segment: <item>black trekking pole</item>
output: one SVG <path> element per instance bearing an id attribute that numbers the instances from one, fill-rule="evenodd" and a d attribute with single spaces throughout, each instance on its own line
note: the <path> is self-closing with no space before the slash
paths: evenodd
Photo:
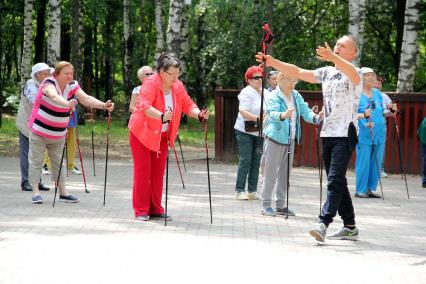
<path id="1" fill-rule="evenodd" d="M 92 128 L 91 131 L 92 153 L 92 159 L 93 173 L 95 177 L 96 175 L 95 162 L 95 158 L 94 141 L 94 121 L 93 110 L 94 109 L 90 108 L 91 118 L 91 124 Z"/>
<path id="2" fill-rule="evenodd" d="M 59 186 L 59 182 L 62 168 L 63 161 L 64 159 L 66 143 L 64 143 L 64 147 L 63 150 L 60 164 L 59 168 L 59 172 L 58 174 L 57 181 L 55 183 L 55 190 L 53 204 L 53 208 L 55 205 L 56 199 L 58 187 Z M 65 136 L 65 140 L 66 142 L 66 138 Z M 52 169 L 53 170 L 53 166 Z M 53 171 L 52 172 L 53 175 Z"/>
<path id="3" fill-rule="evenodd" d="M 110 112 L 108 112 L 107 125 L 106 142 L 106 153 L 105 170 L 104 187 L 104 191 L 103 206 L 105 206 L 106 194 L 106 187 L 107 177 L 108 159 L 109 139 L 110 123 L 110 116 L 111 118 Z"/>
<path id="4" fill-rule="evenodd" d="M 288 133 L 289 141 L 287 155 L 287 181 L 286 200 L 286 209 L 287 207 L 286 215 L 285 219 L 288 219 L 289 209 L 289 191 L 290 183 L 289 179 L 290 171 L 290 167 L 291 149 L 292 144 L 291 131 L 291 115 L 288 119 L 289 121 L 289 135 Z M 290 108 L 289 106 L 288 109 Z"/>
<path id="5" fill-rule="evenodd" d="M 380 169 L 378 165 L 377 157 L 375 151 L 376 153 L 376 146 L 374 142 L 373 129 L 373 124 L 372 119 L 373 111 L 377 108 L 373 100 L 371 107 L 372 111 L 369 118 L 368 119 L 370 123 L 370 134 L 372 142 L 372 153 L 371 151 L 370 159 L 373 158 L 375 162 L 376 167 L 378 174 L 379 182 L 381 190 L 382 196 L 382 200 L 384 200 L 383 188 L 382 185 L 380 173 Z"/>
<path id="6" fill-rule="evenodd" d="M 401 144 L 400 140 L 399 129 L 396 116 L 399 113 L 396 113 L 394 117 L 395 131 L 397 139 L 399 159 L 399 163 L 401 175 L 401 178 L 405 180 L 405 183 L 407 195 L 408 200 L 410 198 L 409 193 L 407 181 L 405 172 L 403 168 L 402 155 Z"/>
<path id="7" fill-rule="evenodd" d="M 205 134 L 205 140 L 206 158 L 207 170 L 208 184 L 209 200 L 210 210 L 210 214 L 211 224 L 213 223 L 212 212 L 211 190 L 210 177 L 209 163 L 208 146 L 208 121 L 207 119 L 203 119 L 202 124 L 203 122 Z"/>
<path id="8" fill-rule="evenodd" d="M 170 122 L 171 121 L 166 121 L 168 122 L 167 135 L 167 149 L 166 168 L 166 185 L 165 204 L 165 210 L 164 225 L 167 226 L 168 202 L 168 185 L 169 167 L 169 145 L 170 147 L 169 140 Z"/>
<path id="9" fill-rule="evenodd" d="M 186 171 L 186 167 L 184 158 L 183 153 L 182 147 L 181 146 L 181 142 L 179 134 L 177 134 L 177 138 L 179 145 L 181 156 L 184 168 L 185 173 Z"/>
<path id="10" fill-rule="evenodd" d="M 80 148 L 80 144 L 77 127 L 77 121 L 75 118 L 75 116 L 73 116 L 75 129 L 76 141 L 79 154 L 80 163 L 82 171 L 82 175 L 84 184 L 85 190 L 86 193 L 90 193 L 87 188 L 87 186 L 85 174 L 84 168 L 83 159 L 82 153 Z"/>
<path id="11" fill-rule="evenodd" d="M 323 174 L 322 165 L 322 155 L 320 151 L 320 134 L 319 127 L 318 123 L 315 123 L 316 137 L 317 156 L 319 173 L 320 187 L 320 201 L 319 206 L 320 216 L 322 216 L 322 196 L 323 192 L 322 185 Z"/>
<path id="12" fill-rule="evenodd" d="M 271 31 L 269 26 L 265 21 L 262 26 L 263 34 L 261 42 L 262 52 L 265 56 L 267 53 L 267 47 L 271 45 L 274 39 L 274 36 Z M 266 61 L 264 57 L 262 60 L 263 73 L 262 80 L 261 101 L 260 109 L 259 122 L 259 135 L 257 136 L 262 137 L 263 135 L 263 110 L 264 96 L 264 92 L 266 72 Z"/>
<path id="13" fill-rule="evenodd" d="M 59 184 L 60 177 L 62 169 L 62 166 L 64 158 L 65 153 L 67 150 L 67 144 L 68 132 L 65 136 L 64 147 L 63 146 L 63 151 L 59 168 L 59 171 L 58 175 L 57 180 L 55 183 L 55 189 L 54 198 L 52 206 L 54 207 L 55 205 L 57 193 L 57 191 Z M 70 121 L 72 113 L 70 113 L 69 118 Z M 53 165 L 52 167 L 52 175 L 53 173 Z M 68 170 L 68 167 L 67 168 Z"/>

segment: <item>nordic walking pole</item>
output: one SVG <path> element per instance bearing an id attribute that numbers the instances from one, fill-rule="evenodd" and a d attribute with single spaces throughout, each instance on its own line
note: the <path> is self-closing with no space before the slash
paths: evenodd
<path id="1" fill-rule="evenodd" d="M 106 141 L 107 139 L 106 148 L 106 153 L 105 170 L 104 187 L 104 193 L 103 204 L 105 207 L 106 194 L 106 190 L 107 174 L 108 158 L 109 140 L 110 122 L 110 120 L 111 116 L 109 111 L 108 110 L 107 126 L 107 130 Z"/>
<path id="2" fill-rule="evenodd" d="M 169 149 L 167 149 L 166 167 L 166 187 L 165 202 L 165 212 L 164 225 L 167 226 L 167 221 L 168 203 L 168 184 L 169 166 Z"/>
<path id="3" fill-rule="evenodd" d="M 374 101 L 372 101 L 372 105 L 370 105 L 372 111 L 368 119 L 368 120 L 370 123 L 370 134 L 372 142 L 372 151 L 370 159 L 372 156 L 375 162 L 376 168 L 378 172 L 379 183 L 380 185 L 382 196 L 382 200 L 384 200 L 384 197 L 382 184 L 380 174 L 380 169 L 378 165 L 377 157 L 375 152 L 376 148 L 376 146 L 374 142 L 373 129 L 373 123 L 372 118 L 373 112 L 376 108 Z"/>
<path id="4" fill-rule="evenodd" d="M 166 168 L 166 185 L 165 204 L 165 212 L 164 225 L 167 226 L 167 222 L 168 206 L 168 184 L 169 166 L 169 145 L 170 147 L 169 140 L 170 122 L 171 121 L 167 121 L 168 125 L 167 132 L 166 140 L 167 138 L 167 149 Z"/>
<path id="5" fill-rule="evenodd" d="M 93 112 L 92 108 L 90 108 L 91 118 L 91 125 L 92 127 L 91 131 L 92 149 L 92 157 L 93 173 L 95 177 L 96 175 L 95 162 L 95 158 L 94 141 L 94 119 Z"/>
<path id="6" fill-rule="evenodd" d="M 322 155 L 320 151 L 320 136 L 319 125 L 321 122 L 320 118 L 319 120 L 315 123 L 316 139 L 317 156 L 319 173 L 320 187 L 320 195 L 319 210 L 320 214 L 318 215 L 322 216 L 322 192 L 323 194 L 322 183 L 323 174 L 322 167 Z"/>
<path id="7" fill-rule="evenodd" d="M 182 173 L 181 171 L 180 164 L 179 162 L 177 153 L 174 146 L 175 145 L 171 146 L 172 149 L 174 153 L 178 168 L 180 175 L 181 180 L 183 188 L 184 190 L 185 188 L 185 186 Z"/>
<path id="8" fill-rule="evenodd" d="M 177 134 L 177 139 L 178 141 L 181 154 L 182 161 L 183 163 L 185 173 L 186 171 L 186 167 L 184 158 L 182 149 L 181 144 L 181 142 L 179 134 Z"/>
<path id="9" fill-rule="evenodd" d="M 58 176 L 57 181 L 55 183 L 55 189 L 54 198 L 52 206 L 54 207 L 55 205 L 57 193 L 57 188 L 58 190 L 59 183 L 62 167 L 63 162 L 66 149 L 68 133 L 67 135 L 66 133 L 65 137 L 64 146 L 61 159 Z M 69 120 L 71 117 L 72 113 L 70 113 Z M 53 166 L 52 169 L 53 171 Z"/>
<path id="10" fill-rule="evenodd" d="M 205 136 L 205 140 L 206 158 L 207 170 L 208 184 L 209 200 L 210 210 L 210 214 L 211 224 L 213 223 L 212 212 L 211 190 L 210 177 L 209 163 L 208 146 L 208 120 L 203 118 L 202 123 L 204 126 Z"/>
<path id="11" fill-rule="evenodd" d="M 289 190 L 290 184 L 289 180 L 290 170 L 290 166 L 291 148 L 291 117 L 287 118 L 289 119 L 289 141 L 287 155 L 287 181 L 286 200 L 286 209 L 287 207 L 286 215 L 285 219 L 288 219 L 289 209 Z"/>
<path id="12" fill-rule="evenodd" d="M 410 198 L 409 193 L 408 186 L 407 182 L 406 175 L 403 168 L 402 155 L 401 144 L 400 140 L 399 129 L 397 121 L 396 115 L 398 115 L 398 111 L 394 117 L 395 131 L 397 139 L 398 148 L 399 160 L 400 171 L 402 176 L 401 176 L 405 181 L 406 190 L 408 199 Z"/>
<path id="13" fill-rule="evenodd" d="M 75 129 L 76 141 L 79 155 L 80 163 L 82 171 L 82 175 L 86 193 L 90 193 L 87 188 L 87 186 L 85 174 L 83 160 L 82 153 L 80 148 L 80 144 L 77 127 L 77 121 L 75 118 L 75 116 L 73 116 Z"/>
<path id="14" fill-rule="evenodd" d="M 60 164 L 59 171 L 58 175 L 57 180 L 55 183 L 55 190 L 53 204 L 53 208 L 55 205 L 56 199 L 58 187 L 59 186 L 59 182 L 62 168 L 63 160 L 64 160 L 65 148 L 65 144 L 64 142 L 64 146 L 63 150 Z"/>
<path id="15" fill-rule="evenodd" d="M 266 72 L 266 61 L 263 57 L 262 62 L 263 71 L 262 82 L 261 99 L 260 112 L 258 124 L 259 132 L 259 137 L 263 137 L 263 112 L 264 96 L 264 92 Z M 262 52 L 265 56 L 267 53 L 267 47 L 271 45 L 274 39 L 274 36 L 271 31 L 269 26 L 265 21 L 262 26 L 263 34 L 261 42 Z"/>

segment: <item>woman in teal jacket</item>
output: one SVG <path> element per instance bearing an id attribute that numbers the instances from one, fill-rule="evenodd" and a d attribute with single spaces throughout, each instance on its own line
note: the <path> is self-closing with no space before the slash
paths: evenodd
<path id="1" fill-rule="evenodd" d="M 267 104 L 267 118 L 265 124 L 263 133 L 265 138 L 264 147 L 264 153 L 265 165 L 263 179 L 262 191 L 263 209 L 261 213 L 267 216 L 284 215 L 288 213 L 291 217 L 296 214 L 284 206 L 285 194 L 287 189 L 288 155 L 288 147 L 290 147 L 290 166 L 293 161 L 295 140 L 299 144 L 301 135 L 300 116 L 307 122 L 316 123 L 319 119 L 319 115 L 314 113 L 308 106 L 301 95 L 294 89 L 297 80 L 293 78 L 287 77 L 280 73 L 278 77 L 279 83 L 277 89 L 272 92 Z M 276 209 L 271 208 L 273 190 L 276 184 Z"/>

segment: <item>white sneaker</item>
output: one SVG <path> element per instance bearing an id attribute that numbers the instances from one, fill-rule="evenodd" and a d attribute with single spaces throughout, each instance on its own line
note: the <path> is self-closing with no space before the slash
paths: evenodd
<path id="1" fill-rule="evenodd" d="M 248 196 L 246 192 L 237 192 L 236 195 L 236 199 L 239 200 L 248 200 Z"/>
<path id="2" fill-rule="evenodd" d="M 73 168 L 73 169 L 69 171 L 71 173 L 76 175 L 80 175 L 83 173 L 76 167 Z"/>
<path id="3" fill-rule="evenodd" d="M 259 195 L 258 196 L 257 192 L 248 192 L 247 195 L 248 200 L 259 200 L 261 199 Z"/>
<path id="4" fill-rule="evenodd" d="M 388 176 L 386 172 L 382 171 L 380 174 L 380 177 L 383 178 L 387 178 Z"/>
<path id="5" fill-rule="evenodd" d="M 310 230 L 309 233 L 312 236 L 317 240 L 315 241 L 324 242 L 326 234 L 327 228 L 324 223 L 317 223 L 314 228 L 315 229 Z"/>

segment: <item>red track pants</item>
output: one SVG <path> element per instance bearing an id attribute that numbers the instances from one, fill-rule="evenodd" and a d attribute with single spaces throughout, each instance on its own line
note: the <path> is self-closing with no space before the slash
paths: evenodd
<path id="1" fill-rule="evenodd" d="M 133 205 L 135 216 L 158 214 L 163 214 L 164 210 L 161 204 L 163 185 L 163 178 L 165 169 L 168 150 L 167 139 L 167 132 L 163 132 L 161 139 L 159 152 L 152 151 L 146 147 L 131 133 L 129 138 L 134 164 L 133 187 Z"/>

